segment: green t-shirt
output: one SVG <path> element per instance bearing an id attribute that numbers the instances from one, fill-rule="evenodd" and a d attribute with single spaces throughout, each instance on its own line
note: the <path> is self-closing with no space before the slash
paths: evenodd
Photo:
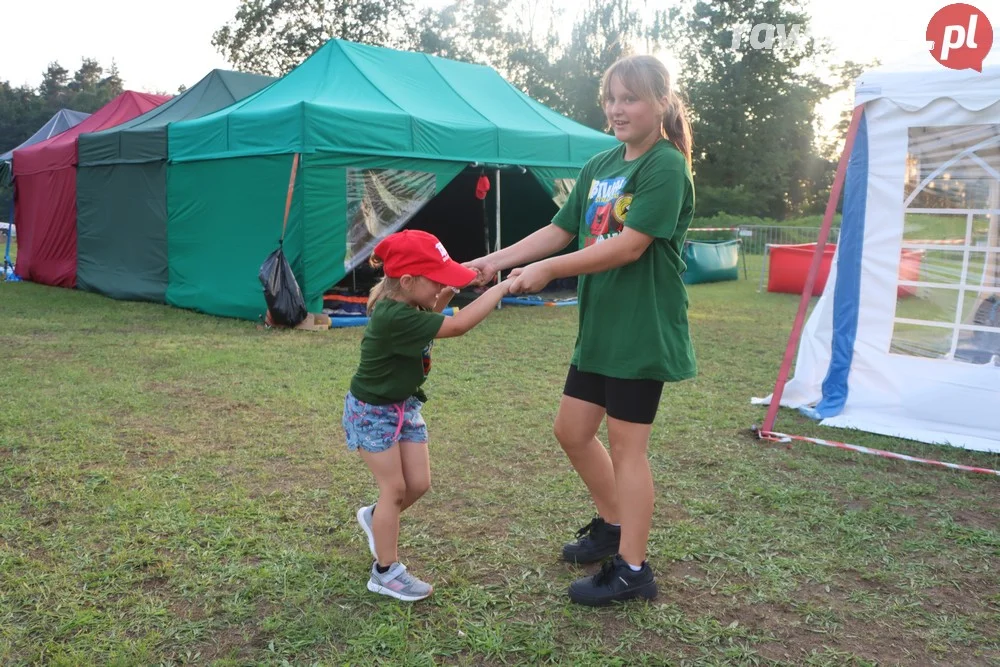
<path id="1" fill-rule="evenodd" d="M 682 259 L 684 238 L 694 213 L 694 187 L 685 156 L 669 141 L 661 140 L 642 156 L 632 161 L 624 160 L 624 144 L 595 156 L 585 165 L 565 205 L 552 220 L 555 225 L 579 237 L 581 249 L 618 235 L 626 226 L 655 238 L 639 259 L 616 269 L 580 276 L 578 284 L 579 330 L 572 362 L 581 370 L 617 378 L 679 381 L 696 375 L 696 360 L 689 333 L 687 292 L 681 277 L 686 267 Z"/>
<path id="2" fill-rule="evenodd" d="M 431 368 L 431 350 L 434 340 L 446 317 L 440 313 L 424 311 L 393 299 L 382 299 L 376 303 L 362 338 L 359 367 L 351 381 L 350 391 L 360 401 L 371 404 L 382 405 L 401 402 L 412 396 L 421 401 L 428 400 L 421 388 Z"/>

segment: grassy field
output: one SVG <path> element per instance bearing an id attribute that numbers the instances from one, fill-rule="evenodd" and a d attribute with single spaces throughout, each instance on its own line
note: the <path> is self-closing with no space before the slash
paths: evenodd
<path id="1" fill-rule="evenodd" d="M 702 374 L 695 380 L 667 387 L 650 449 L 658 496 L 650 555 L 662 592 L 656 603 L 595 610 L 569 605 L 564 589 L 583 570 L 558 562 L 559 546 L 592 516 L 585 491 L 551 436 L 551 426 L 575 332 L 575 308 L 505 308 L 468 336 L 438 344 L 428 390 L 434 488 L 404 519 L 400 555 L 412 570 L 437 585 L 433 598 L 410 606 L 372 595 L 364 588 L 370 559 L 353 511 L 373 499 L 373 485 L 360 459 L 346 452 L 339 424 L 341 401 L 357 359 L 360 330 L 309 333 L 260 330 L 252 324 L 26 283 L 0 285 L 0 330 L 3 339 L 0 420 L 0 663 L 70 665 L 292 664 L 853 665 L 1000 665 L 1000 480 L 804 445 L 792 448 L 760 443 L 748 431 L 763 415 L 748 399 L 770 391 L 797 302 L 795 296 L 758 294 L 753 266 L 750 281 L 691 287 L 692 327 Z M 824 428 L 785 410 L 779 428 L 997 469 L 999 458 Z"/>

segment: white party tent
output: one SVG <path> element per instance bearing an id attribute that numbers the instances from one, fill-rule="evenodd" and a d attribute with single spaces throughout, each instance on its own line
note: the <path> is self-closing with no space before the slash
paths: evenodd
<path id="1" fill-rule="evenodd" d="M 1000 49 L 996 48 L 981 71 L 946 69 L 925 53 L 917 65 L 876 68 L 856 80 L 855 105 L 862 110 L 847 168 L 842 220 L 837 250 L 826 286 L 802 330 L 793 377 L 783 389 L 780 405 L 797 408 L 827 425 L 988 452 L 1000 452 Z"/>

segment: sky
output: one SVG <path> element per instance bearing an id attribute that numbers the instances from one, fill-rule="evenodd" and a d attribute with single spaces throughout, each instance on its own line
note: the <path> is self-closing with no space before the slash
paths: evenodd
<path id="1" fill-rule="evenodd" d="M 0 15 L 3 49 L 0 61 L 0 80 L 37 86 L 47 65 L 55 59 L 72 74 L 85 56 L 96 59 L 107 68 L 114 59 L 128 90 L 174 93 L 181 84 L 191 86 L 212 69 L 229 66 L 211 44 L 212 34 L 233 17 L 240 0 L 173 0 L 165 5 L 152 5 L 139 0 L 52 0 L 29 2 L 5 0 Z M 811 0 L 812 35 L 830 40 L 835 50 L 835 59 L 867 62 L 878 57 L 884 64 L 923 50 L 925 31 L 932 14 L 949 2 L 942 0 Z M 552 0 L 571 18 L 583 3 L 578 0 Z M 832 117 L 851 100 L 847 97 L 833 101 L 825 112 Z M 416 0 L 417 4 L 438 7 L 448 4 L 448 0 Z M 672 7 L 674 0 L 646 0 L 649 6 Z M 140 18 L 136 7 L 146 5 L 152 20 Z M 667 54 L 658 54 L 675 69 L 676 62 Z M 1000 8 L 993 22 L 1000 26 Z M 571 26 L 571 20 L 563 20 L 560 25 Z"/>

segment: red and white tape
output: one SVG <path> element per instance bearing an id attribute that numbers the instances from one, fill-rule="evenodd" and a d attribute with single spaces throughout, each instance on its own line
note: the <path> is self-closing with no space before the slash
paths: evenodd
<path id="1" fill-rule="evenodd" d="M 1000 470 L 995 470 L 920 458 L 902 454 L 855 445 L 815 438 L 800 436 L 789 435 L 781 433 L 767 431 L 763 431 L 759 433 L 761 438 L 777 442 L 802 441 L 829 447 L 841 449 L 893 459 L 932 465 L 956 470 L 1000 476 Z"/>

